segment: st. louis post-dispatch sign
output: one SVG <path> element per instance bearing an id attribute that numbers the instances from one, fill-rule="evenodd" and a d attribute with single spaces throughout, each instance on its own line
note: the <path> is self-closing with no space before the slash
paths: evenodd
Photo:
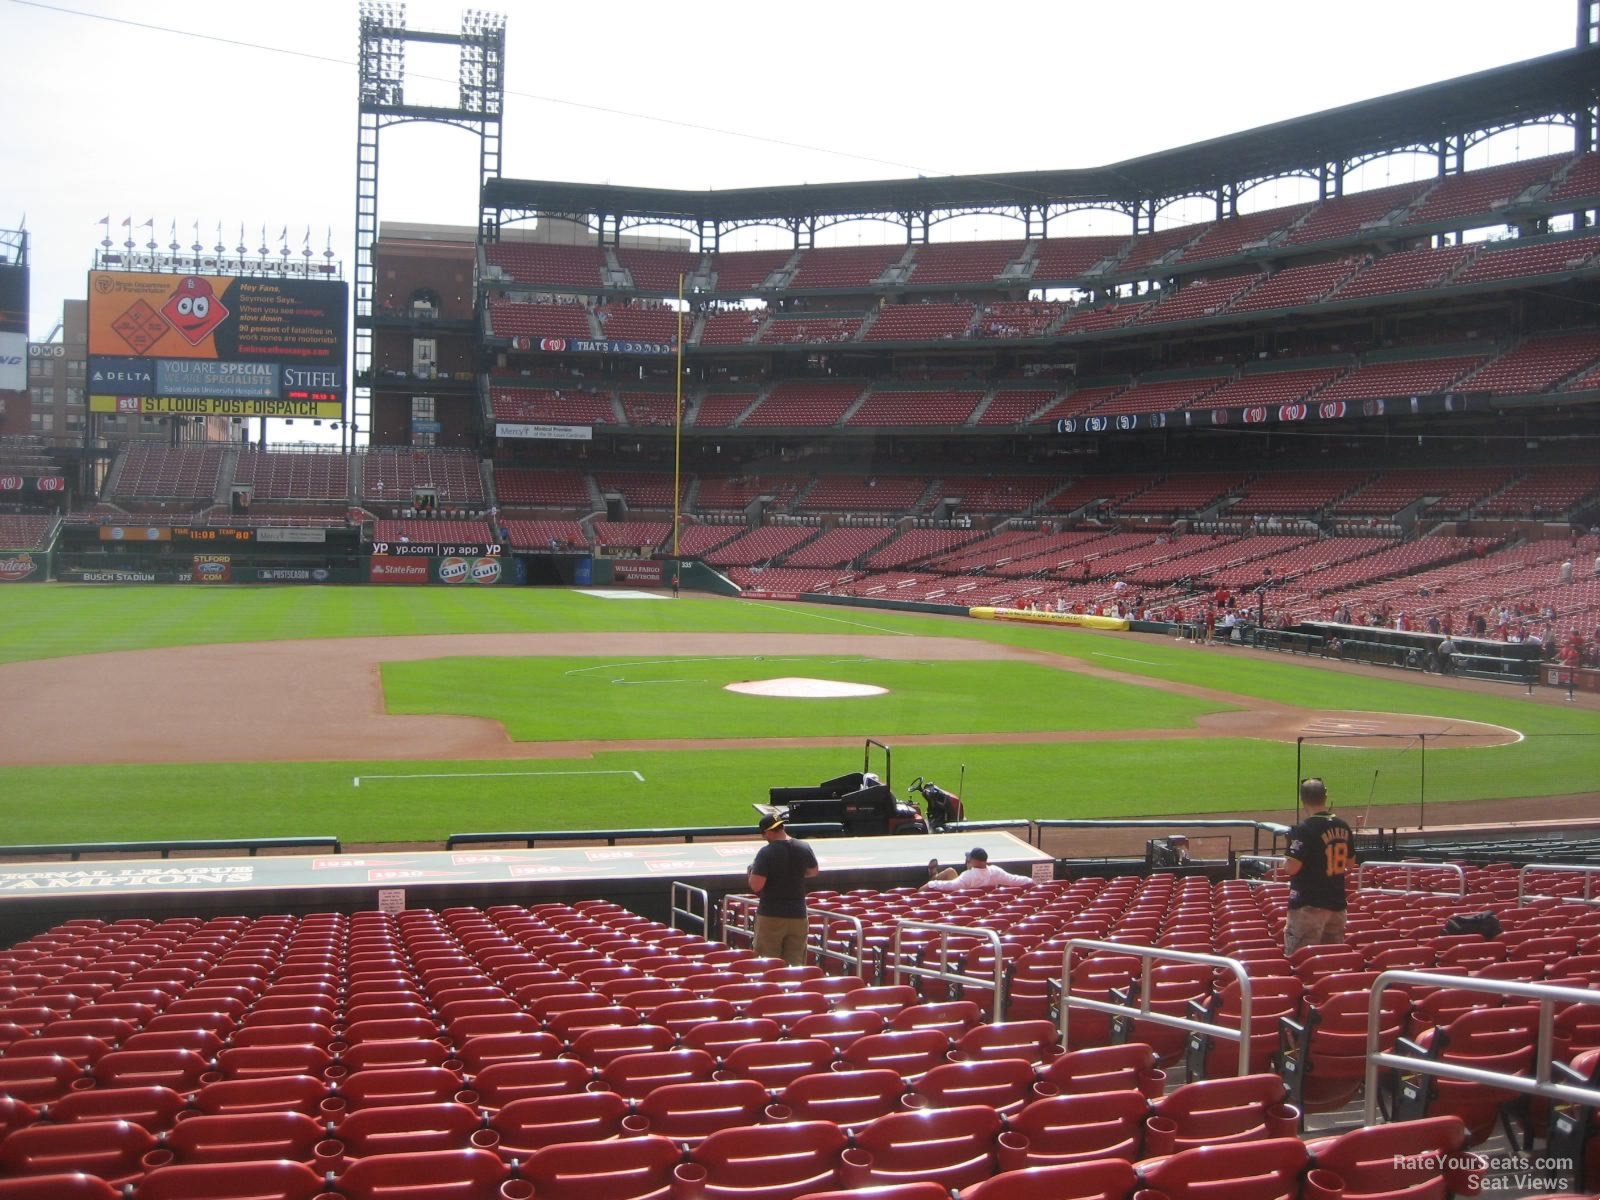
<path id="1" fill-rule="evenodd" d="M 211 396 L 176 397 L 172 396 L 112 396 L 90 395 L 89 411 L 97 413 L 145 416 L 174 416 L 290 417 L 340 419 L 343 411 L 342 401 L 335 399 L 246 398 Z"/>

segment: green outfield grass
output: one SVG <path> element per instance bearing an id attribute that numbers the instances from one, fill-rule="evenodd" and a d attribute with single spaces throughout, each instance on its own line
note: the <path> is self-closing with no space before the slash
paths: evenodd
<path id="1" fill-rule="evenodd" d="M 1486 696 L 1431 687 L 1410 675 L 1368 680 L 1291 659 L 1131 635 L 1109 635 L 870 610 L 687 597 L 677 602 L 610 602 L 573 593 L 511 589 L 245 588 L 98 588 L 45 585 L 10 587 L 0 594 L 0 662 L 177 645 L 317 637 L 467 632 L 638 632 L 905 633 L 995 641 L 1075 658 L 1136 677 L 1171 680 L 1307 707 L 1432 714 L 1503 724 L 1529 735 L 1519 744 L 1490 749 L 1427 751 L 1428 812 L 1449 801 L 1593 791 L 1600 779 L 1600 715 L 1529 702 L 1513 690 Z M 807 784 L 860 766 L 859 750 L 805 750 L 662 753 L 612 752 L 581 760 L 505 760 L 475 763 L 299 763 L 0 769 L 7 842 L 332 833 L 356 842 L 432 840 L 462 830 L 716 824 L 743 821 L 772 784 Z M 1296 769 L 1293 745 L 1231 738 L 989 746 L 902 746 L 896 753 L 896 783 L 922 773 L 952 788 L 964 763 L 972 817 L 1153 815 L 1287 806 Z M 1029 664 L 951 663 L 901 718 L 933 718 L 965 719 L 969 729 L 1039 728 L 1014 722 L 972 726 L 986 700 L 1063 729 L 1176 727 L 1213 705 L 1037 667 L 1028 679 L 996 671 Z M 1414 817 L 1423 762 L 1415 747 L 1357 750 L 1307 744 L 1303 769 L 1325 774 L 1339 806 L 1362 808 L 1369 792 L 1399 820 Z M 427 712 L 473 711 L 516 725 L 543 719 L 516 691 L 520 671 L 571 670 L 573 660 L 495 660 L 498 693 L 472 672 L 448 685 L 455 662 L 395 665 L 422 669 L 393 698 Z M 674 691 L 672 721 L 704 737 L 749 736 L 683 705 Z M 601 770 L 643 774 L 460 779 L 466 773 Z M 792 715 L 810 702 L 790 701 L 763 735 L 801 734 Z M 1067 689 L 1069 709 L 1033 690 L 1036 677 Z M 875 714 L 845 730 L 854 737 L 885 733 Z M 843 663 L 829 669 L 770 671 L 850 678 Z M 632 688 L 605 683 L 606 705 Z M 372 776 L 447 774 L 447 779 L 377 779 Z M 913 677 L 930 668 L 884 662 Z"/>
<path id="2" fill-rule="evenodd" d="M 393 713 L 466 715 L 498 720 L 516 741 L 546 741 L 857 736 L 869 729 L 879 736 L 921 733 L 1182 728 L 1191 725 L 1194 716 L 1230 706 L 1074 674 L 1040 664 L 1008 662 L 922 662 L 782 656 L 618 660 L 614 658 L 458 658 L 385 664 L 382 672 L 388 709 Z M 839 699 L 800 699 L 737 694 L 724 690 L 729 682 L 796 676 L 883 686 L 888 695 Z"/>

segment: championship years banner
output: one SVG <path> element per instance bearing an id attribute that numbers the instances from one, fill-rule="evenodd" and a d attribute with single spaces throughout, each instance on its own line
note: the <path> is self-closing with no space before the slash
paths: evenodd
<path id="1" fill-rule="evenodd" d="M 1087 414 L 1056 420 L 1055 432 L 1064 435 L 1089 434 L 1164 429 L 1189 429 L 1263 425 L 1483 411 L 1487 411 L 1487 396 L 1445 394 L 1399 398 L 1371 398 L 1359 401 L 1333 401 L 1226 408 L 1196 408 L 1165 412 L 1101 415 Z"/>
<path id="2" fill-rule="evenodd" d="M 676 343 L 647 342 L 630 340 L 584 339 L 560 337 L 539 337 L 517 336 L 510 339 L 512 349 L 518 351 L 536 351 L 546 353 L 584 353 L 647 356 L 661 356 L 676 353 Z"/>

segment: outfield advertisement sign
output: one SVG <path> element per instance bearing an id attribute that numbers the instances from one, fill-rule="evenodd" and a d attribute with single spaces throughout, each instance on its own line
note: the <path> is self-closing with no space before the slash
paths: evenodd
<path id="1" fill-rule="evenodd" d="M 623 560 L 615 560 L 612 564 L 613 579 L 615 583 L 645 586 L 660 586 L 663 582 L 663 566 L 661 562 L 644 560 L 637 561 Z"/>
<path id="2" fill-rule="evenodd" d="M 369 581 L 375 584 L 401 585 L 490 586 L 510 581 L 504 561 L 501 557 L 457 555 L 427 557 L 375 554 L 369 561 Z"/>
<path id="3" fill-rule="evenodd" d="M 27 335 L 22 332 L 0 332 L 0 391 L 25 391 L 27 387 L 27 362 L 29 350 Z"/>
<path id="4" fill-rule="evenodd" d="M 91 411 L 159 415 L 339 418 L 343 412 L 348 287 L 335 281 L 97 271 L 89 273 L 88 372 Z"/>
<path id="5" fill-rule="evenodd" d="M 579 426 L 514 423 L 500 423 L 496 424 L 496 436 L 502 438 L 569 441 L 592 441 L 593 432 L 591 427 Z"/>
<path id="6" fill-rule="evenodd" d="M 185 397 L 92 394 L 89 399 L 89 411 L 97 413 L 146 416 L 227 416 L 245 418 L 274 417 L 340 419 L 344 411 L 340 399 L 316 399 Z"/>
<path id="7" fill-rule="evenodd" d="M 30 553 L 20 553 L 6 554 L 0 553 L 0 583 L 40 582 L 47 577 L 45 556 L 36 556 Z"/>
<path id="8" fill-rule="evenodd" d="M 0 391 L 25 391 L 27 387 L 27 374 L 29 310 L 29 271 L 27 267 L 15 264 L 0 265 Z"/>
<path id="9" fill-rule="evenodd" d="M 502 547 L 496 544 L 429 543 L 418 542 L 373 542 L 369 551 L 374 555 L 400 558 L 407 557 L 498 557 L 502 552 Z"/>

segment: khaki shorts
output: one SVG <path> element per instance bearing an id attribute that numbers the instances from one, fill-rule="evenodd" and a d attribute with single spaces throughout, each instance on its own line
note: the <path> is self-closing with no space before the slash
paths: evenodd
<path id="1" fill-rule="evenodd" d="M 1341 944 L 1344 940 L 1347 918 L 1346 911 L 1307 906 L 1288 910 L 1285 931 L 1285 957 L 1291 957 L 1302 945 Z"/>
<path id="2" fill-rule="evenodd" d="M 807 918 L 783 918 L 758 915 L 756 919 L 754 945 L 756 954 L 763 957 L 780 957 L 790 966 L 804 966 L 809 925 Z"/>

